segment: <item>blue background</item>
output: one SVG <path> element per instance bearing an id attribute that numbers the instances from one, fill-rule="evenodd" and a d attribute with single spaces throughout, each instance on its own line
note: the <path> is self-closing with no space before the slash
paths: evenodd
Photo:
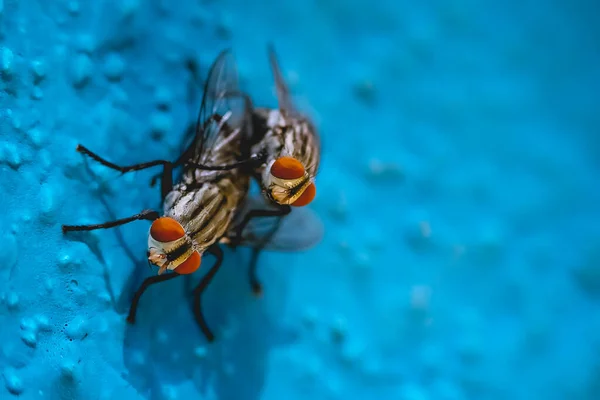
<path id="1" fill-rule="evenodd" d="M 446 399 L 600 399 L 600 317 L 600 216 L 598 180 L 600 164 L 600 55 L 597 6 L 591 1 L 412 1 L 386 0 L 260 1 L 124 0 L 68 1 L 0 0 L 0 345 L 1 399 L 266 399 Z M 320 246 L 302 253 L 263 255 L 259 271 L 265 291 L 262 299 L 253 298 L 246 280 L 247 251 L 226 252 L 226 263 L 205 296 L 204 308 L 218 341 L 208 346 L 192 319 L 181 280 L 154 286 L 142 299 L 137 325 L 126 325 L 125 313 L 137 284 L 152 273 L 145 261 L 147 223 L 140 222 L 117 229 L 64 237 L 59 224 L 101 222 L 159 206 L 159 191 L 147 185 L 155 170 L 122 176 L 85 159 L 74 150 L 78 142 L 115 162 L 125 164 L 177 156 L 183 130 L 194 117 L 201 97 L 188 101 L 185 59 L 196 58 L 204 74 L 215 56 L 226 47 L 234 49 L 243 86 L 259 105 L 276 106 L 265 47 L 272 40 L 300 107 L 314 117 L 324 143 L 317 198 L 311 206 L 325 223 L 326 235 Z"/>

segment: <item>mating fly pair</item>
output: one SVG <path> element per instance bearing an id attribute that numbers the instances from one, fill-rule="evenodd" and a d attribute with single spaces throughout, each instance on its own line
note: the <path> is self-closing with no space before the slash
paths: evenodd
<path id="1" fill-rule="evenodd" d="M 163 215 L 153 210 L 145 210 L 133 216 L 101 224 L 87 225 L 62 225 L 63 232 L 111 228 L 139 220 L 152 221 L 148 237 L 148 262 L 159 267 L 157 275 L 147 278 L 135 293 L 127 318 L 128 322 L 133 323 L 141 296 L 149 286 L 182 275 L 188 275 L 198 270 L 205 252 L 216 257 L 216 261 L 194 290 L 192 308 L 196 321 L 208 340 L 213 341 L 214 337 L 203 316 L 201 306 L 201 295 L 216 274 L 223 260 L 223 252 L 218 243 L 226 243 L 233 247 L 244 245 L 254 249 L 249 272 L 251 284 L 256 294 L 261 290 L 255 275 L 258 253 L 263 249 L 290 251 L 310 248 L 320 240 L 322 232 L 319 219 L 306 208 L 290 214 L 291 206 L 302 206 L 309 203 L 315 196 L 314 178 L 318 167 L 319 143 L 314 129 L 308 120 L 294 110 L 287 88 L 282 78 L 272 48 L 269 52 L 276 83 L 279 103 L 279 110 L 254 109 L 250 97 L 239 90 L 235 64 L 230 51 L 222 51 L 211 67 L 206 81 L 193 139 L 175 162 L 160 160 L 128 166 L 117 166 L 78 144 L 77 150 L 105 166 L 126 173 L 162 165 L 161 188 L 163 203 Z M 265 196 L 249 196 L 250 177 L 257 179 Z M 174 168 L 182 167 L 180 182 L 173 185 Z"/>

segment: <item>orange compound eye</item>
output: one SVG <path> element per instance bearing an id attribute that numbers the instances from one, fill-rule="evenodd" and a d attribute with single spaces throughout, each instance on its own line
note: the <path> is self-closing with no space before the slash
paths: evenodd
<path id="1" fill-rule="evenodd" d="M 169 217 L 161 217 L 153 222 L 151 226 L 150 233 L 151 237 L 155 240 L 159 242 L 166 243 L 171 242 L 177 240 L 181 238 L 186 234 L 181 224 L 174 219 Z"/>
<path id="2" fill-rule="evenodd" d="M 184 262 L 177 267 L 174 271 L 179 274 L 190 274 L 198 270 L 201 264 L 201 258 L 200 254 L 195 250 Z"/>
<path id="3" fill-rule="evenodd" d="M 291 180 L 298 179 L 304 176 L 305 171 L 304 167 L 301 162 L 292 157 L 287 156 L 278 158 L 272 165 L 270 172 L 275 177 L 280 179 Z"/>
<path id="4" fill-rule="evenodd" d="M 300 207 L 305 206 L 312 202 L 312 201 L 316 195 L 316 187 L 314 183 L 310 183 L 310 184 L 304 191 L 298 199 L 293 203 L 291 205 L 296 207 Z"/>

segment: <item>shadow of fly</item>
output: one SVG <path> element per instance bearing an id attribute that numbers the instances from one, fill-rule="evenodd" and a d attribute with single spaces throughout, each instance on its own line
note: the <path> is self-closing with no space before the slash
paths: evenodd
<path id="1" fill-rule="evenodd" d="M 218 243 L 227 243 L 232 247 L 244 245 L 259 249 L 263 248 L 284 251 L 292 251 L 310 247 L 321 239 L 320 221 L 311 213 L 299 213 L 284 224 L 278 219 L 258 222 L 260 216 L 273 214 L 273 206 L 262 197 L 251 197 L 248 193 L 253 170 L 265 160 L 264 152 L 253 154 L 252 147 L 254 138 L 252 121 L 253 109 L 250 98 L 239 90 L 236 67 L 230 50 L 222 51 L 211 66 L 204 88 L 202 100 L 192 140 L 175 162 L 160 160 L 127 166 L 113 164 L 79 144 L 76 150 L 105 166 L 124 173 L 162 166 L 161 185 L 163 212 L 144 210 L 133 216 L 104 223 L 89 225 L 62 225 L 63 233 L 111 228 L 140 220 L 152 221 L 148 236 L 148 262 L 158 267 L 158 274 L 145 279 L 134 296 L 126 321 L 134 324 L 138 302 L 148 286 L 198 271 L 205 253 L 212 255 L 217 259 L 193 291 L 193 314 L 200 328 L 210 343 L 215 338 L 202 314 L 201 295 L 216 274 L 223 260 L 223 252 Z M 179 167 L 183 168 L 179 183 L 173 184 L 173 170 Z M 249 276 L 254 275 L 256 257 L 252 257 Z M 303 234 L 297 234 L 297 229 L 308 223 L 312 229 L 304 229 Z"/>

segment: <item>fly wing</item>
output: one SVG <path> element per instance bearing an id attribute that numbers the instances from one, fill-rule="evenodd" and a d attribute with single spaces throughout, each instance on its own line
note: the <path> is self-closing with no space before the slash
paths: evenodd
<path id="1" fill-rule="evenodd" d="M 288 215 L 281 217 L 260 217 L 252 218 L 243 230 L 240 245 L 274 251 L 289 252 L 307 250 L 315 246 L 322 240 L 324 233 L 324 227 L 319 217 L 307 207 L 293 209 Z M 254 209 L 276 209 L 273 205 L 266 201 L 262 195 L 248 196 L 241 211 L 237 213 L 236 217 L 229 231 L 229 238 L 235 234 L 235 229 L 247 213 Z"/>
<path id="2" fill-rule="evenodd" d="M 274 77 L 279 109 L 284 115 L 300 117 L 300 114 L 295 107 L 288 86 L 283 77 L 276 53 L 273 44 L 268 44 L 268 53 L 271 69 Z"/>
<path id="3" fill-rule="evenodd" d="M 224 50 L 218 56 L 211 66 L 205 83 L 203 95 L 195 130 L 195 143 L 194 160 L 198 163 L 205 163 L 211 159 L 211 154 L 217 143 L 234 135 L 245 135 L 237 139 L 245 139 L 251 137 L 249 130 L 252 124 L 246 123 L 250 117 L 250 108 L 249 99 L 239 89 L 237 69 L 231 50 Z"/>
<path id="4" fill-rule="evenodd" d="M 321 139 L 313 123 L 302 113 L 298 109 L 294 104 L 290 91 L 283 77 L 276 53 L 273 44 L 268 44 L 268 53 L 270 65 L 274 76 L 275 83 L 278 101 L 278 106 L 281 113 L 285 116 L 292 117 L 302 121 L 310 126 L 309 130 L 313 133 L 315 142 L 314 145 L 320 147 L 321 145 Z M 313 168 L 318 169 L 318 165 Z"/>

